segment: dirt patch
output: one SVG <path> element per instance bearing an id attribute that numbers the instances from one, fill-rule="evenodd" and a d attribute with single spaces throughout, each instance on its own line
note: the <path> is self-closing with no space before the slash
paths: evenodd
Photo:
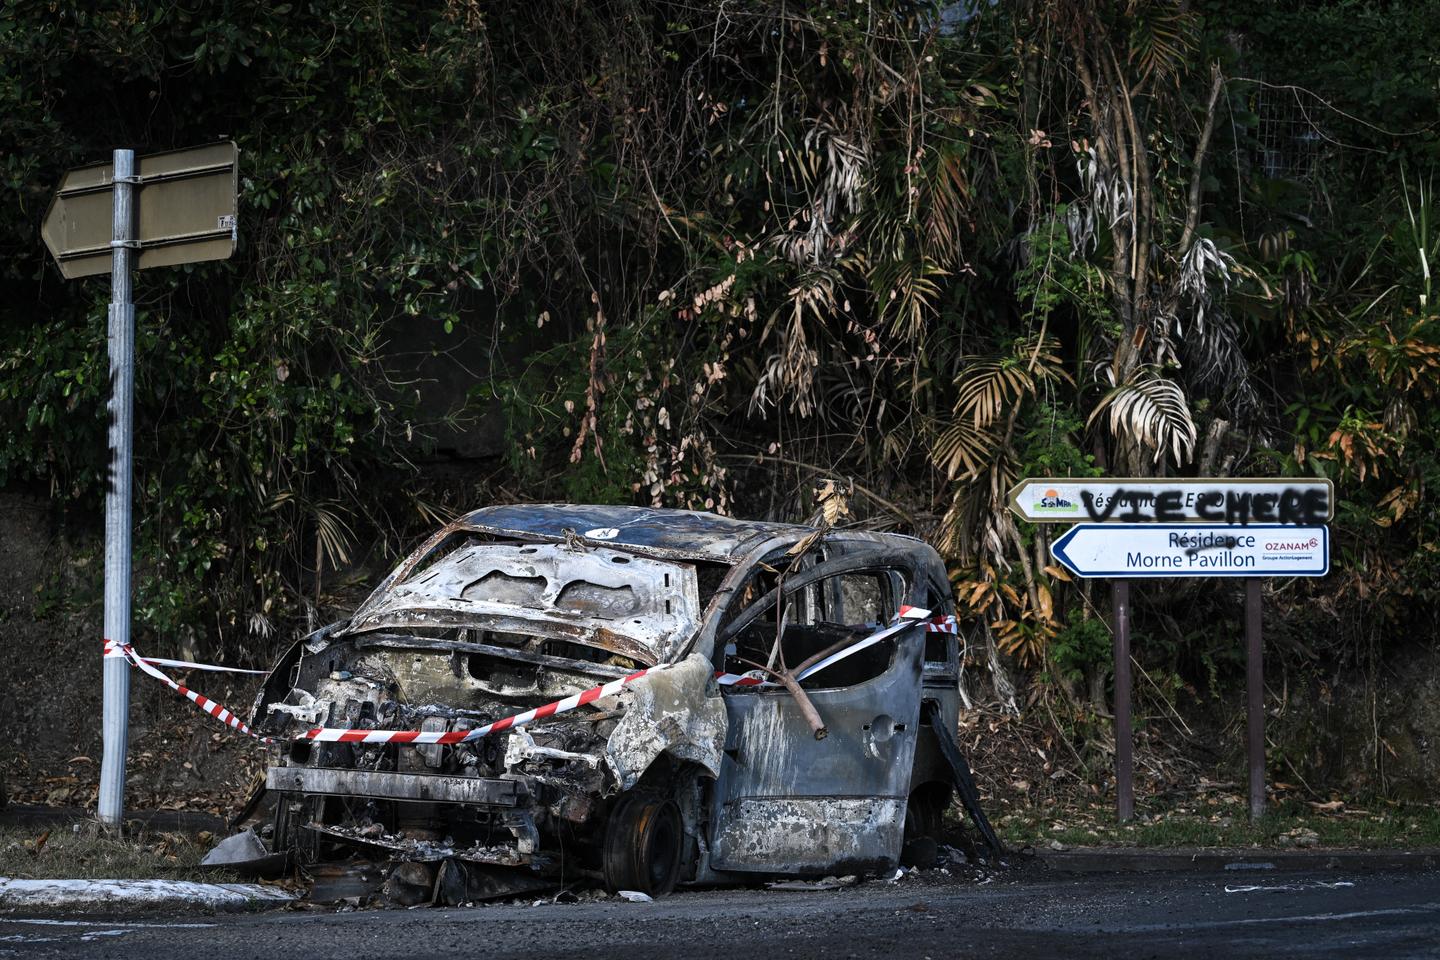
<path id="1" fill-rule="evenodd" d="M 95 808 L 100 766 L 101 670 L 97 643 L 78 641 L 77 637 L 98 637 L 98 617 L 90 629 L 60 632 L 36 648 L 38 654 L 9 675 L 3 729 L 13 732 L 5 779 L 10 799 L 15 802 Z M 229 816 L 264 770 L 262 746 L 231 733 L 180 696 L 143 675 L 132 673 L 130 745 L 125 804 L 127 809 L 201 809 L 219 816 Z M 231 681 L 218 674 L 175 672 L 174 678 L 245 714 L 258 687 L 258 680 Z"/>
<path id="2" fill-rule="evenodd" d="M 167 879 L 227 882 L 237 879 L 233 874 L 199 869 L 199 863 L 214 841 L 213 835 L 203 832 L 194 836 L 183 833 L 143 833 L 133 836 L 117 837 L 93 823 L 77 823 L 38 829 L 11 826 L 0 828 L 0 876 L 19 879 L 143 879 L 162 877 Z"/>
<path id="3" fill-rule="evenodd" d="M 52 531 L 46 501 L 6 494 L 0 502 L 0 614 L 6 660 L 0 706 L 0 770 L 5 794 L 11 802 L 94 808 L 98 790 L 101 738 L 102 561 L 97 542 L 71 542 Z M 202 809 L 223 817 L 231 812 L 263 769 L 261 746 L 229 732 L 182 698 L 150 679 L 132 671 L 130 744 L 126 809 Z M 261 678 L 179 671 L 172 676 L 246 715 Z M 146 654 L 176 657 L 180 651 L 153 640 Z"/>

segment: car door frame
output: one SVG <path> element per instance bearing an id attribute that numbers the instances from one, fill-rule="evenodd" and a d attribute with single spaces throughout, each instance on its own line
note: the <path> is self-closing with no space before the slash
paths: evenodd
<path id="1" fill-rule="evenodd" d="M 920 716 L 924 633 L 919 624 L 896 635 L 896 648 L 887 668 L 877 676 L 852 685 L 806 691 L 832 730 L 825 741 L 815 741 L 792 696 L 784 689 L 729 688 L 726 697 L 729 731 L 720 775 L 714 786 L 708 829 L 708 867 L 715 872 L 811 874 L 892 870 L 899 857 Z M 836 553 L 791 576 L 726 620 L 738 598 L 737 589 L 764 559 L 775 559 L 776 549 L 763 550 L 742 576 L 735 576 L 730 595 L 706 622 L 711 625 L 710 654 L 792 593 L 846 574 L 898 572 L 905 579 L 904 591 L 889 598 L 894 604 L 911 604 L 931 587 L 929 566 L 916 550 L 862 537 L 846 537 Z M 835 771 L 847 766 L 854 770 L 848 781 Z"/>

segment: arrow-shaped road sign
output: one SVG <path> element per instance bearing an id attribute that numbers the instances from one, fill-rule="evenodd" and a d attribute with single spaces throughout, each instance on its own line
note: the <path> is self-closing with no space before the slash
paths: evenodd
<path id="1" fill-rule="evenodd" d="M 1329 568 L 1329 532 L 1326 526 L 1192 524 L 1188 525 L 1081 523 L 1073 527 L 1051 545 L 1051 555 L 1066 568 L 1081 578 L 1325 576 Z"/>
<path id="2" fill-rule="evenodd" d="M 1246 479 L 1232 478 L 1163 479 L 1143 478 L 1028 478 L 1015 485 L 1010 494 L 1010 508 L 1017 516 L 1034 523 L 1089 522 L 1128 523 L 1241 523 L 1319 524 L 1334 518 L 1334 485 L 1327 479 L 1269 478 Z"/>
<path id="3" fill-rule="evenodd" d="M 134 266 L 140 269 L 230 258 L 236 246 L 237 146 L 230 141 L 139 157 L 133 178 L 134 234 L 125 244 L 135 251 Z M 66 279 L 109 273 L 112 267 L 112 244 L 114 176 L 110 162 L 72 169 L 65 174 L 41 225 L 42 237 Z"/>

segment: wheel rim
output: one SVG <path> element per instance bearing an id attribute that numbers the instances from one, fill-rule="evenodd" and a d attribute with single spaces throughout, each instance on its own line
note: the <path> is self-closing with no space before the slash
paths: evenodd
<path id="1" fill-rule="evenodd" d="M 675 888 L 681 875 L 681 861 L 684 851 L 684 834 L 679 809 L 673 800 L 650 797 L 630 797 L 620 803 L 612 815 L 605 845 L 603 865 L 606 885 L 612 892 L 625 889 L 638 890 L 654 896 L 663 896 Z"/>
<path id="2" fill-rule="evenodd" d="M 673 888 L 679 853 L 678 813 L 671 802 L 667 801 L 648 810 L 642 834 L 645 838 L 641 863 L 649 881 L 650 892 L 667 892 Z"/>

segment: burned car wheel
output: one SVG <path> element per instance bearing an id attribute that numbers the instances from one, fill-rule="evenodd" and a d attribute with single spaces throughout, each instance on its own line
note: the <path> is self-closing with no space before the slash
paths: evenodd
<path id="1" fill-rule="evenodd" d="M 939 852 L 939 844 L 943 836 L 943 815 L 950 802 L 950 791 L 941 785 L 927 784 L 915 790 L 909 798 L 905 818 L 901 862 L 902 866 L 928 868 L 935 864 Z"/>
<path id="2" fill-rule="evenodd" d="M 951 800 L 949 790 L 941 786 L 928 784 L 915 790 L 908 800 L 904 830 L 904 836 L 906 841 L 927 837 L 938 842 L 942 838 L 944 812 Z"/>
<path id="3" fill-rule="evenodd" d="M 607 825 L 603 851 L 603 871 L 606 888 L 612 893 L 622 890 L 634 890 L 656 897 L 671 893 L 679 879 L 684 837 L 680 810 L 674 801 L 641 794 L 631 794 L 623 797 L 612 813 Z"/>

